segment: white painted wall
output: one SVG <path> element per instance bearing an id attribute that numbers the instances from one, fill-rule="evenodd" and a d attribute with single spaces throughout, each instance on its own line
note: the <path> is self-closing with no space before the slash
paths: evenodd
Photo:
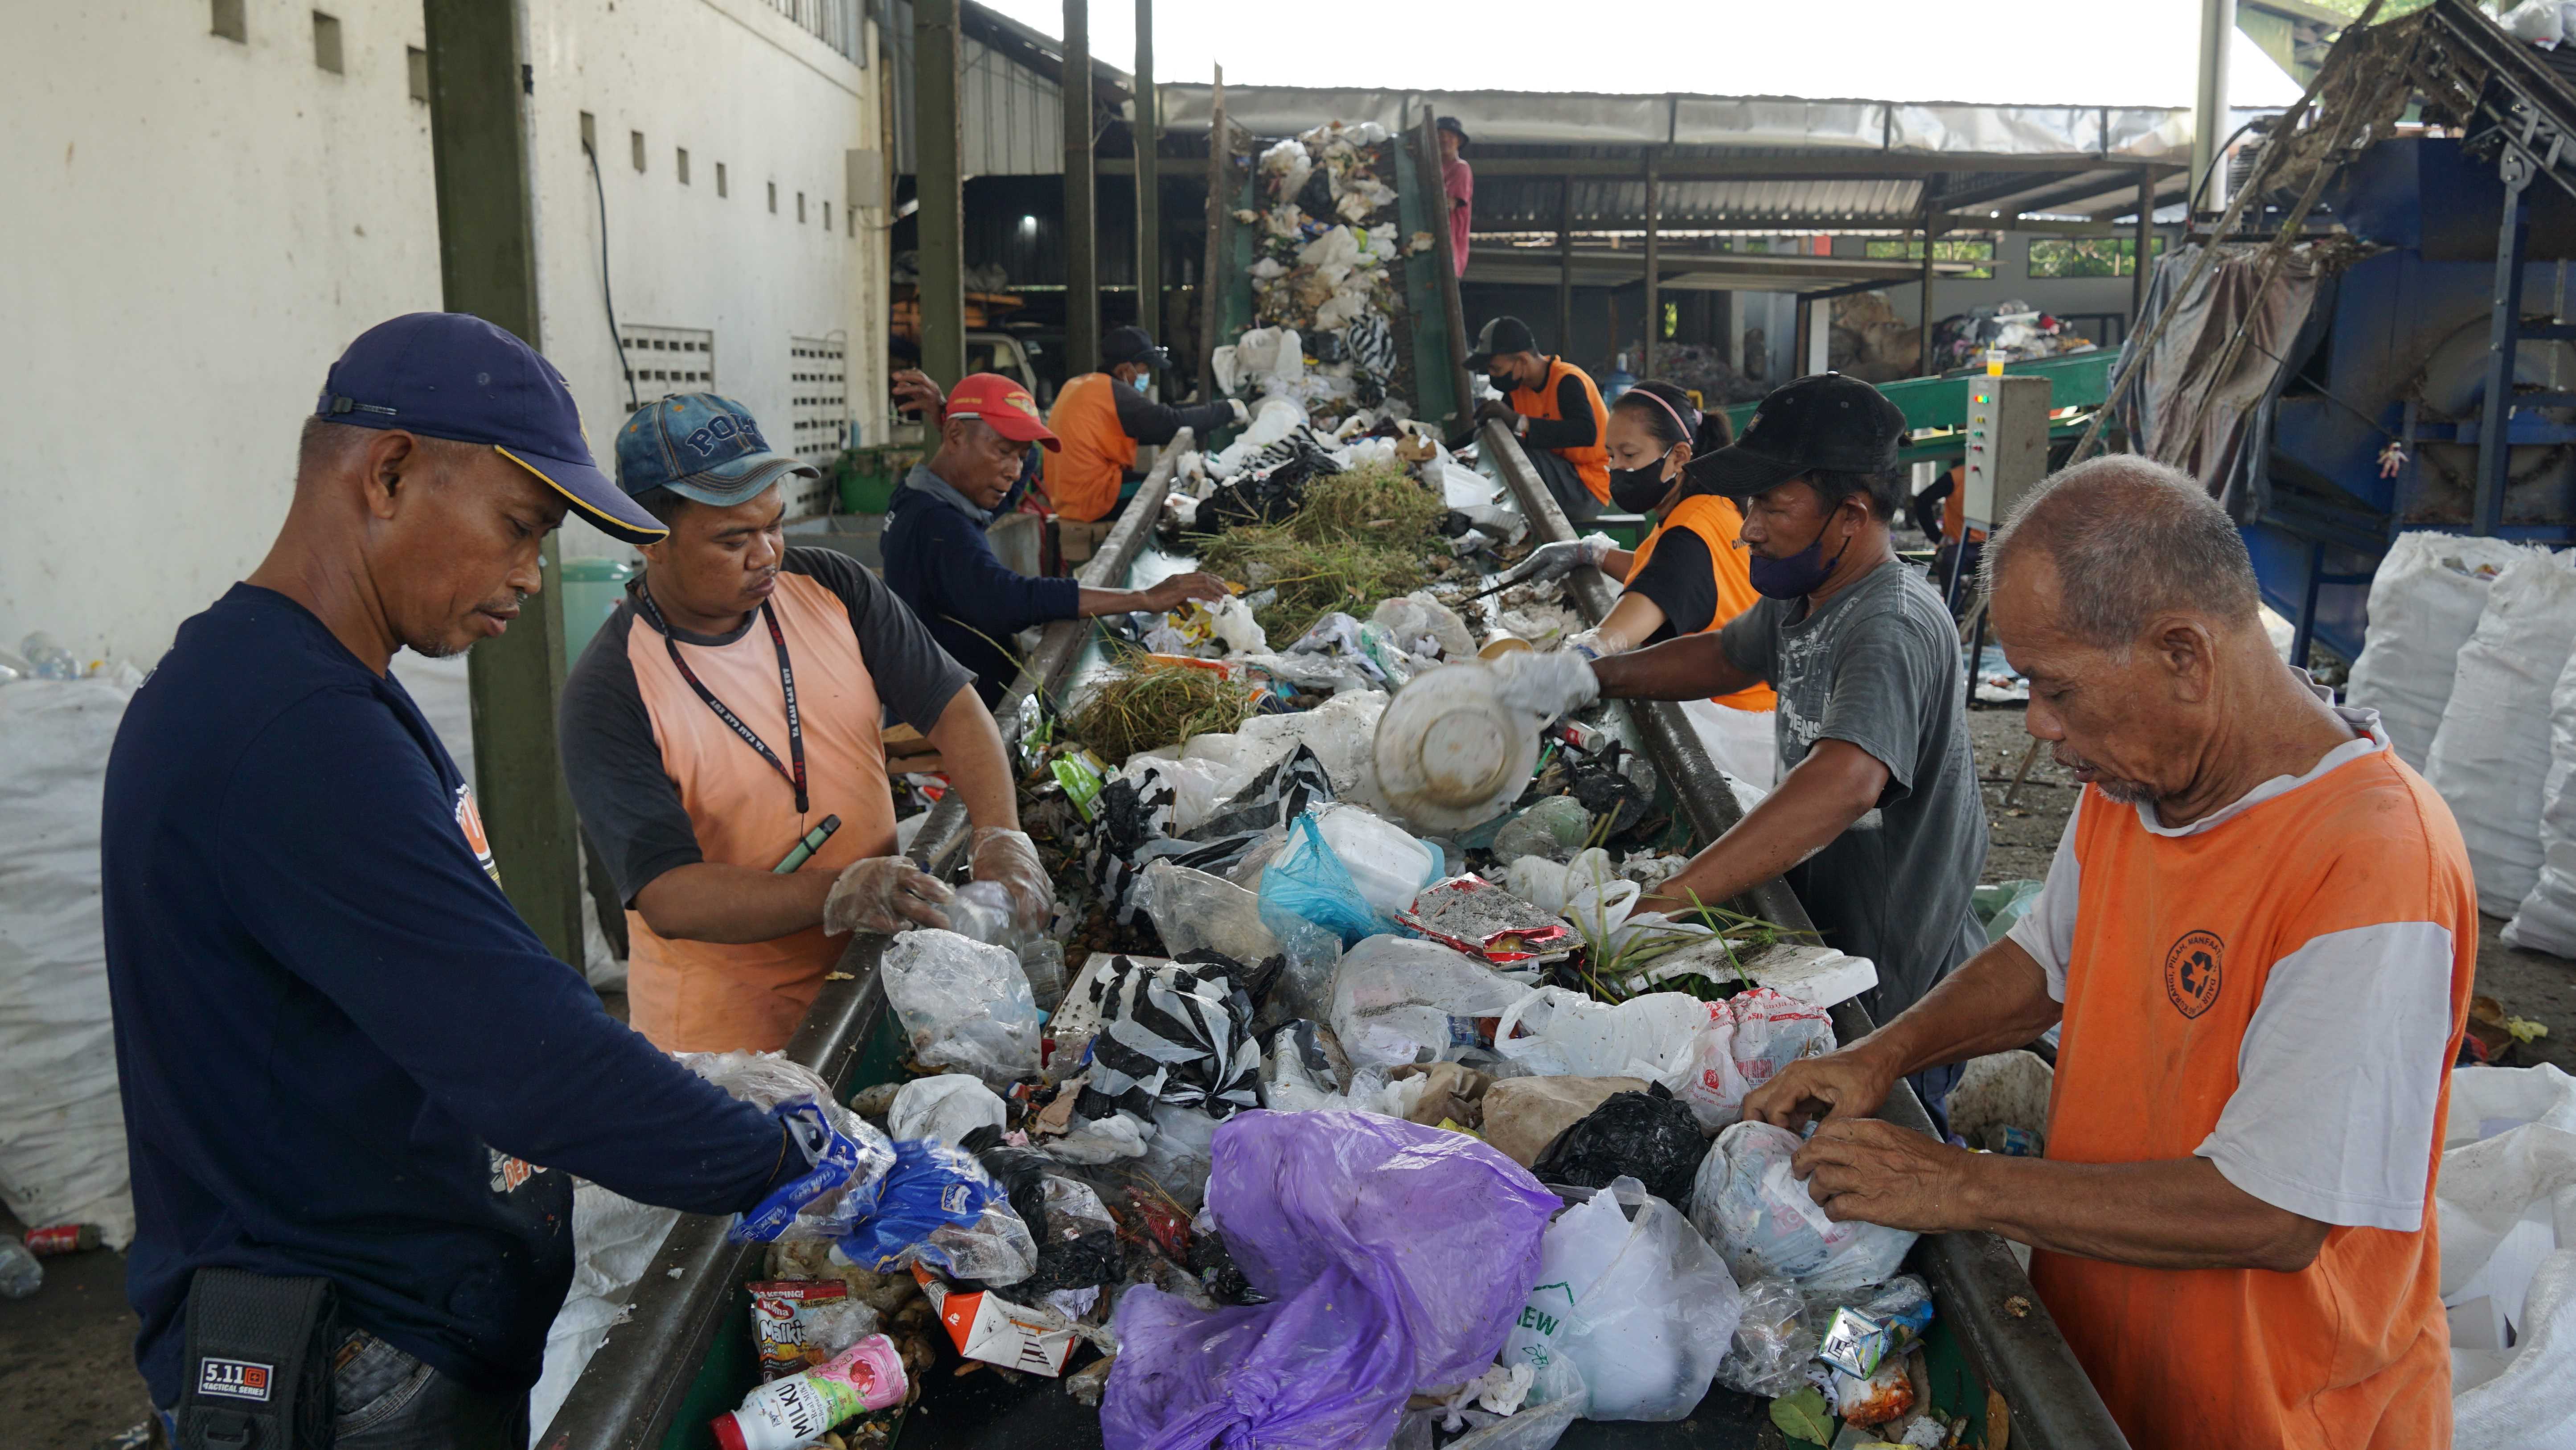
<path id="1" fill-rule="evenodd" d="M 0 390 L 23 422 L 0 486 L 0 647 L 41 627 L 85 657 L 157 658 L 176 628 L 256 564 L 291 493 L 294 440 L 330 362 L 354 334 L 391 315 L 440 305 L 427 105 L 410 99 L 406 48 L 423 44 L 418 0 L 320 0 L 342 23 L 344 74 L 315 68 L 310 0 L 247 0 L 247 44 L 210 35 L 207 0 L 99 0 L 99 4 L 11 6 L 12 77 L 0 101 Z M 718 384 L 786 437 L 790 335 L 853 339 L 847 396 L 868 408 L 867 436 L 879 436 L 886 291 L 881 212 L 846 224 L 846 149 L 879 146 L 878 69 L 862 69 L 758 0 L 526 0 L 543 346 L 572 383 L 603 465 L 628 409 L 600 294 L 598 201 L 579 144 L 578 112 L 597 116 L 620 319 L 716 330 Z M 601 534 L 568 525 L 566 555 L 620 553 Z M 647 135 L 647 171 L 632 169 L 627 134 Z M 674 177 L 675 146 L 692 151 L 692 185 Z M 732 196 L 715 197 L 715 162 L 726 162 Z"/>

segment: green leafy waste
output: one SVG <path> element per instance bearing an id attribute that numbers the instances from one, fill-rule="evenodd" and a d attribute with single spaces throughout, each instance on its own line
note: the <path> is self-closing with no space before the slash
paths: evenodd
<path id="1" fill-rule="evenodd" d="M 1769 1414 L 1775 1426 L 1791 1439 L 1821 1446 L 1829 1446 L 1834 1435 L 1833 1419 L 1820 1389 L 1810 1386 L 1793 1394 L 1772 1400 L 1769 1406 Z"/>
<path id="2" fill-rule="evenodd" d="M 1296 514 L 1278 525 L 1241 527 L 1190 540 L 1199 565 L 1255 592 L 1275 588 L 1277 599 L 1254 610 L 1273 648 L 1284 649 L 1328 612 L 1340 611 L 1366 617 L 1380 601 L 1422 588 L 1433 576 L 1429 559 L 1439 520 L 1446 511 L 1442 500 L 1394 465 L 1371 465 L 1313 479 Z"/>

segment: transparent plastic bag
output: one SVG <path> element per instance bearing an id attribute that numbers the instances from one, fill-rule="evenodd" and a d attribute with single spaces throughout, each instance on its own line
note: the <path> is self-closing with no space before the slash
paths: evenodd
<path id="1" fill-rule="evenodd" d="M 885 1176 L 877 1204 L 834 1244 L 834 1259 L 882 1273 L 919 1262 L 954 1277 L 975 1278 L 998 1287 L 1024 1280 L 1034 1269 L 1038 1250 L 1029 1230 L 1011 1207 L 1001 1185 L 969 1153 L 927 1140 L 910 1140 L 895 1145 L 896 1164 Z"/>
<path id="2" fill-rule="evenodd" d="M 737 1235 L 776 1241 L 811 1241 L 837 1238 L 871 1207 L 897 1157 L 891 1140 L 842 1103 L 819 1075 L 777 1053 L 675 1053 L 677 1060 L 734 1097 L 772 1112 L 804 1104 L 848 1146 L 833 1145 L 840 1161 L 828 1157 L 806 1176 L 774 1195 L 734 1230 Z M 754 1223 L 764 1212 L 786 1207 L 794 1199 L 793 1217 L 772 1234 L 767 1225 Z"/>
<path id="3" fill-rule="evenodd" d="M 1027 975 L 1015 953 L 947 931 L 920 928 L 895 937 L 884 947 L 881 971 L 887 997 L 905 1027 L 915 1056 L 925 1066 L 962 1068 L 998 1087 L 1037 1073 L 1040 1016 Z"/>
<path id="4" fill-rule="evenodd" d="M 1707 1006 L 1705 1022 L 1690 1041 L 1688 1061 L 1676 1084 L 1676 1095 L 1690 1105 L 1704 1132 L 1717 1132 L 1739 1120 L 1744 1097 L 1793 1061 L 1830 1054 L 1837 1046 L 1828 1011 L 1766 988 L 1755 988 Z"/>
<path id="5" fill-rule="evenodd" d="M 973 1074 L 953 1073 L 917 1079 L 905 1084 L 897 1094 L 887 1116 L 889 1131 L 896 1140 L 934 1138 L 952 1147 L 959 1146 L 965 1135 L 980 1126 L 1005 1127 L 1008 1113 L 1003 1100 Z"/>
<path id="6" fill-rule="evenodd" d="M 1528 1363 L 1543 1376 L 1562 1359 L 1578 1371 L 1587 1401 L 1584 1419 L 1674 1421 L 1686 1418 L 1704 1397 L 1742 1314 L 1741 1296 L 1725 1264 L 1677 1209 L 1646 1192 L 1638 1180 L 1622 1177 L 1556 1218 L 1546 1231 L 1536 1285 L 1505 1343 L 1504 1363 Z"/>
<path id="7" fill-rule="evenodd" d="M 1801 1144 L 1797 1135 L 1766 1123 L 1747 1120 L 1726 1128 L 1701 1164 L 1694 1186 L 1692 1220 L 1742 1280 L 1786 1275 L 1806 1294 L 1842 1292 L 1886 1280 L 1893 1274 L 1918 1236 L 1912 1232 L 1854 1221 L 1834 1222 L 1809 1194 L 1806 1183 L 1792 1175 L 1791 1158 Z"/>
<path id="8" fill-rule="evenodd" d="M 1679 992 L 1652 993 L 1611 1005 L 1561 987 L 1543 986 L 1511 1005 L 1495 1030 L 1494 1051 L 1544 1076 L 1630 1076 L 1673 1085 L 1687 1073 L 1695 1040 L 1712 1018 L 1713 1005 Z"/>
<path id="9" fill-rule="evenodd" d="M 1167 953 L 1176 958 L 1201 949 L 1213 950 L 1240 963 L 1257 963 L 1284 950 L 1279 937 L 1263 922 L 1259 895 L 1208 873 L 1158 860 L 1145 866 L 1137 891 L 1138 902 L 1153 923 Z"/>
<path id="10" fill-rule="evenodd" d="M 1741 1288 L 1742 1313 L 1728 1349 L 1716 1372 L 1716 1382 L 1732 1390 L 1772 1399 L 1789 1394 L 1810 1383 L 1807 1366 L 1819 1347 L 1818 1338 L 1803 1322 L 1804 1300 L 1793 1282 L 1781 1276 L 1746 1281 Z"/>
<path id="11" fill-rule="evenodd" d="M 1525 980 L 1501 974 L 1482 961 L 1434 942 L 1383 934 L 1364 938 L 1343 956 L 1334 975 L 1331 1025 L 1347 1058 L 1355 1067 L 1400 1065 L 1423 1060 L 1454 1060 L 1484 1038 L 1478 1019 L 1496 1018 L 1532 989 Z"/>

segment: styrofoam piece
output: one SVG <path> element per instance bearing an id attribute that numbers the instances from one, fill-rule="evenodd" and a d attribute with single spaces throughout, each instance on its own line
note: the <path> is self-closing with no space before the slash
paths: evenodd
<path id="1" fill-rule="evenodd" d="M 1699 974 L 1722 982 L 1736 977 L 1739 961 L 1744 975 L 1756 986 L 1767 987 L 1800 1002 L 1826 1008 L 1874 989 L 1879 979 L 1874 962 L 1811 943 L 1781 942 L 1752 954 L 1739 952 L 1731 963 L 1725 945 L 1713 939 L 1709 943 L 1680 950 L 1657 960 L 1644 974 L 1650 983 L 1659 983 L 1683 975 Z"/>

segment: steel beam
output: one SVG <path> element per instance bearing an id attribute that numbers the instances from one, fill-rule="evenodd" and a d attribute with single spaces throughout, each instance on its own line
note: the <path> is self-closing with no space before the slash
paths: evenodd
<path id="1" fill-rule="evenodd" d="M 2138 180 L 2137 213 L 2134 242 L 2135 252 L 2133 271 L 2130 325 L 2133 331 L 2142 323 L 2148 288 L 2154 264 L 2153 249 L 2156 182 L 2153 174 L 2142 170 Z"/>
<path id="2" fill-rule="evenodd" d="M 1066 265 L 1066 326 L 1064 362 L 1067 380 L 1098 368 L 1100 360 L 1097 254 L 1096 193 L 1094 174 L 1094 108 L 1090 82 L 1092 72 L 1088 32 L 1088 0 L 1064 0 L 1063 7 L 1063 170 Z"/>
<path id="3" fill-rule="evenodd" d="M 1161 318 L 1162 235 L 1159 224 L 1159 144 L 1160 136 L 1159 91 L 1154 80 L 1153 33 L 1153 0 L 1136 0 L 1135 74 L 1133 79 L 1135 119 L 1133 125 L 1136 183 L 1138 324 L 1159 343 L 1168 341 L 1163 336 Z"/>
<path id="4" fill-rule="evenodd" d="M 1819 180 L 1881 177 L 1902 179 L 1927 175 L 2008 172 L 2066 173 L 2087 167 L 2124 166 L 2129 163 L 2065 155 L 1999 155 L 1952 153 L 1908 153 L 1875 150 L 1840 154 L 1705 156 L 1665 156 L 1659 168 L 1665 180 Z M 1632 180 L 1646 174 L 1643 155 L 1588 158 L 1498 157 L 1476 163 L 1480 177 L 1571 177 L 1596 180 Z M 2183 169 L 2175 163 L 2148 163 L 2168 172 Z"/>
<path id="5" fill-rule="evenodd" d="M 2499 229 L 2491 303 L 2490 342 L 2480 420 L 2472 533 L 2492 537 L 2501 529 L 2511 453 L 2509 427 L 2514 405 L 2513 388 L 2520 334 L 2520 318 L 2529 224 L 2528 186 L 2535 173 L 2529 159 L 2519 151 L 2507 149 L 2498 156 L 2505 189 Z"/>
<path id="6" fill-rule="evenodd" d="M 1206 179 L 1205 258 L 1197 291 L 1199 396 L 1205 401 L 1216 397 L 1212 355 L 1218 343 L 1219 316 L 1226 285 L 1222 280 L 1230 263 L 1227 230 L 1231 223 L 1230 172 L 1222 65 L 1214 65 Z"/>
<path id="7" fill-rule="evenodd" d="M 1655 376 L 1655 360 L 1661 338 L 1663 319 L 1659 267 L 1660 238 L 1658 221 L 1660 182 L 1656 155 L 1649 153 L 1645 179 L 1644 280 L 1645 319 L 1641 337 L 1641 351 L 1637 375 L 1648 379 Z"/>
<path id="8" fill-rule="evenodd" d="M 962 212 L 962 134 L 958 102 L 960 90 L 958 0 L 914 0 L 914 127 L 918 198 L 916 288 L 923 369 L 943 387 L 954 386 L 965 370 Z"/>
<path id="9" fill-rule="evenodd" d="M 541 349 L 524 104 L 527 82 L 520 51 L 518 6 L 511 0 L 423 0 L 443 307 L 483 318 Z M 551 586 L 526 600 L 514 628 L 472 650 L 468 662 L 478 806 L 495 861 L 513 906 L 560 959 L 578 965 L 583 959 L 579 831 L 557 750 L 554 716 L 565 672 L 560 596 Z M 550 534 L 542 543 L 542 572 L 549 587 L 560 580 L 558 541 Z"/>
<path id="10" fill-rule="evenodd" d="M 1560 181 L 1559 222 L 1557 236 L 1557 351 L 1561 356 L 1571 352 L 1573 325 L 1572 294 L 1573 246 L 1573 218 L 1572 181 L 1570 177 Z"/>
<path id="11" fill-rule="evenodd" d="M 1919 344 L 1918 376 L 1930 376 L 1933 372 L 1933 334 L 1936 317 L 1935 308 L 1936 244 L 1939 227 L 1937 211 L 1939 203 L 1936 183 L 1927 182 L 1923 190 L 1923 219 L 1922 223 L 1923 255 L 1921 259 L 1918 338 Z"/>
<path id="12" fill-rule="evenodd" d="M 2197 194 L 2213 166 L 2222 161 L 2217 149 L 2226 134 L 2228 63 L 2231 36 L 2235 28 L 2236 0 L 2202 0 L 2197 62 L 2193 136 L 2189 174 Z M 2209 194 L 2217 199 L 2214 187 Z"/>

